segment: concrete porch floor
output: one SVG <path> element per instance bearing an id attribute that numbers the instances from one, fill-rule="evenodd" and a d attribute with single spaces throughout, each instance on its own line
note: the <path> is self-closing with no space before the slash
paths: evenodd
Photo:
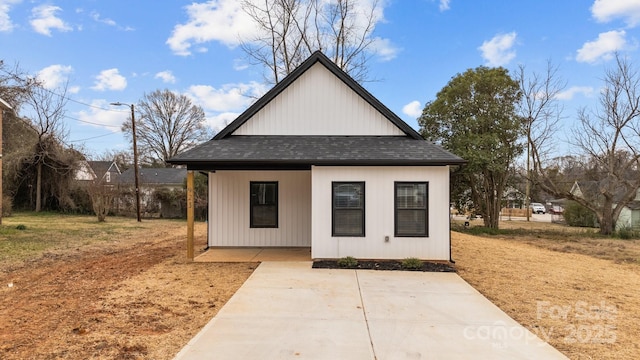
<path id="1" fill-rule="evenodd" d="M 311 247 L 285 247 L 281 248 L 277 247 L 251 247 L 249 248 L 209 248 L 206 252 L 195 257 L 194 262 L 253 262 L 276 261 L 311 261 Z"/>

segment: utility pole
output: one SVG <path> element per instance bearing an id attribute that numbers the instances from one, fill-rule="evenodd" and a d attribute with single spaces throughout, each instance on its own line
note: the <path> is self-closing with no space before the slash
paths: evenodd
<path id="1" fill-rule="evenodd" d="M 530 215 L 529 210 L 531 185 L 530 178 L 531 176 L 530 163 L 531 135 L 531 124 L 532 120 L 530 116 L 527 126 L 527 152 L 526 175 L 526 184 L 525 197 L 525 201 L 526 221 L 529 222 L 530 220 Z"/>
<path id="2" fill-rule="evenodd" d="M 136 207 L 137 221 L 141 223 L 140 200 L 139 175 L 138 157 L 137 148 L 137 141 L 135 119 L 135 113 L 134 104 L 127 104 L 119 102 L 115 102 L 110 105 L 119 106 L 130 106 L 131 111 L 132 131 L 133 152 L 134 162 L 134 181 L 136 201 Z"/>

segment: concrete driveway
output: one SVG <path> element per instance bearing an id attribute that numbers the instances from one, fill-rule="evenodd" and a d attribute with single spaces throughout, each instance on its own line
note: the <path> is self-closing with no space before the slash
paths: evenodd
<path id="1" fill-rule="evenodd" d="M 480 359 L 567 359 L 562 354 L 518 324 L 454 273 L 437 273 L 386 271 L 311 269 L 311 262 L 263 262 L 223 308 L 176 356 L 175 360 L 229 359 Z"/>

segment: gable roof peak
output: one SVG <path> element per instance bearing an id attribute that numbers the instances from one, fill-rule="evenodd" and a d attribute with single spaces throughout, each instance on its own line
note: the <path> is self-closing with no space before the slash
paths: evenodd
<path id="1" fill-rule="evenodd" d="M 299 78 L 315 64 L 319 63 L 379 112 L 394 125 L 409 137 L 419 140 L 423 140 L 422 136 L 383 104 L 323 53 L 322 51 L 316 50 L 294 70 L 278 83 L 215 136 L 212 140 L 217 140 L 222 139 L 230 135 L 239 128 Z"/>

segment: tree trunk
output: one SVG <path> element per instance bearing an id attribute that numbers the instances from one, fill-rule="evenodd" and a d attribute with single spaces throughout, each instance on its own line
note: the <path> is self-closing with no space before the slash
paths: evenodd
<path id="1" fill-rule="evenodd" d="M 605 202 L 605 207 L 603 207 L 603 211 L 602 216 L 599 217 L 600 227 L 600 234 L 605 235 L 611 235 L 614 231 L 614 227 L 613 210 L 611 206 L 607 207 L 606 206 L 608 202 Z"/>
<path id="2" fill-rule="evenodd" d="M 35 211 L 40 213 L 41 209 L 41 190 L 42 182 L 41 184 L 42 170 L 42 163 L 38 161 L 37 168 L 36 190 L 36 200 Z"/>

